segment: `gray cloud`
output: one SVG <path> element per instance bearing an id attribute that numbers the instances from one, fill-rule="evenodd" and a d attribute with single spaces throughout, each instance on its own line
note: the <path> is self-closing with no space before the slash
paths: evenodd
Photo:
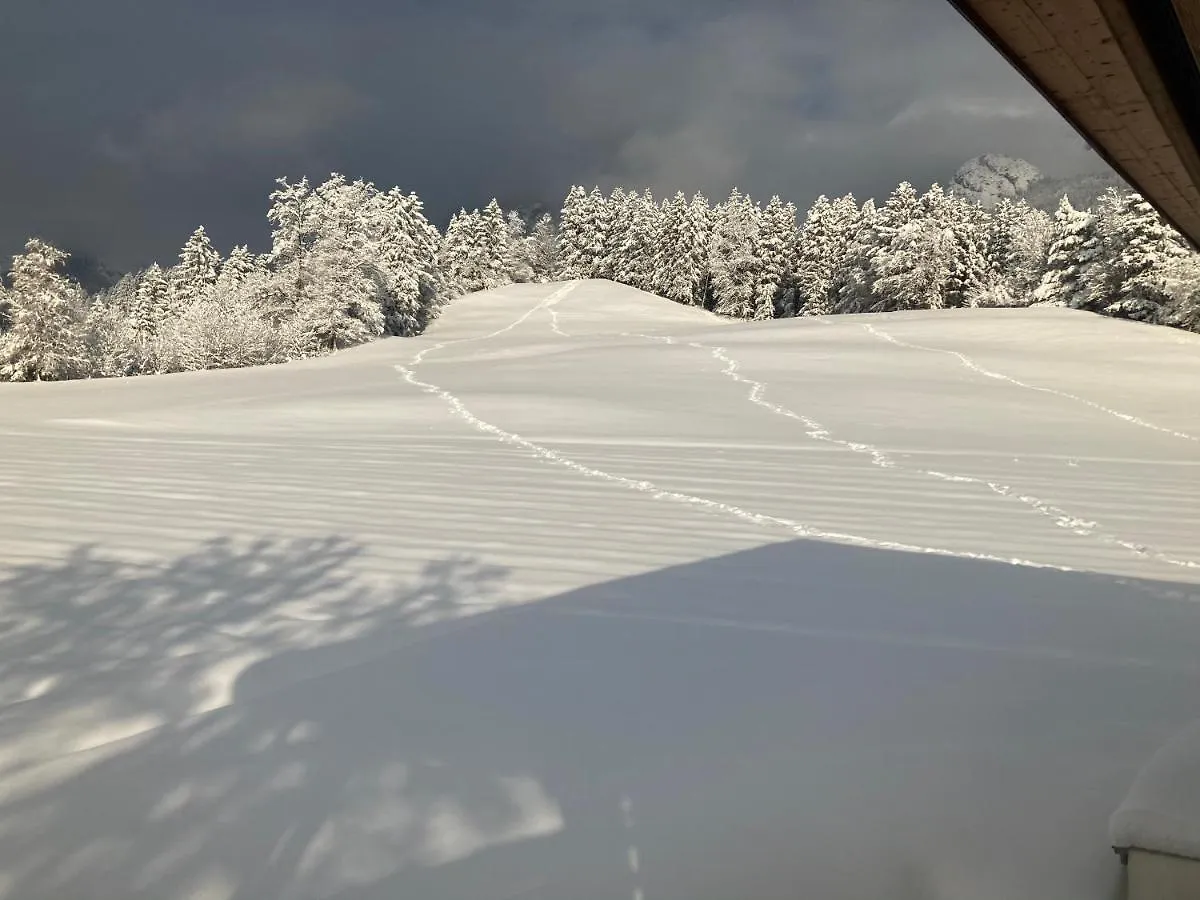
<path id="1" fill-rule="evenodd" d="M 418 191 L 437 219 L 496 195 L 506 204 L 559 200 L 572 181 L 724 195 L 734 184 L 764 198 L 776 192 L 805 206 L 818 193 L 881 194 L 905 177 L 920 185 L 947 178 L 964 158 L 988 151 L 1023 156 L 1054 175 L 1096 169 L 1098 161 L 1037 95 L 941 0 L 616 0 L 601 4 L 571 0 L 349 0 L 335 5 L 311 0 L 227 0 L 185 5 L 119 0 L 90 4 L 46 0 L 7 10 L 0 25 L 0 107 L 10 110 L 0 154 L 0 253 L 12 253 L 29 232 L 79 246 L 124 267 L 172 257 L 188 231 L 203 222 L 220 245 L 266 242 L 265 198 L 278 174 L 323 176 L 334 170 Z"/>
<path id="2" fill-rule="evenodd" d="M 179 172 L 204 167 L 225 157 L 234 166 L 242 155 L 268 153 L 280 147 L 304 146 L 335 129 L 372 111 L 372 103 L 342 82 L 303 75 L 289 77 L 280 73 L 267 73 L 260 78 L 222 84 L 202 85 L 172 104 L 147 114 L 126 136 L 103 133 L 99 145 L 101 152 L 121 165 L 153 165 L 165 171 Z"/>

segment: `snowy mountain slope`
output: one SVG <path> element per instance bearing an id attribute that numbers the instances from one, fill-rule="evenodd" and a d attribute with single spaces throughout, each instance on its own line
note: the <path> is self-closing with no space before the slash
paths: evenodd
<path id="1" fill-rule="evenodd" d="M 1123 192 L 1129 190 L 1129 186 L 1113 172 L 1087 173 L 1069 177 L 1047 177 L 1034 165 L 1022 159 L 988 153 L 968 160 L 957 170 L 950 183 L 950 192 L 990 207 L 1003 198 L 1014 200 L 1024 199 L 1033 207 L 1050 213 L 1054 212 L 1063 196 L 1067 196 L 1076 209 L 1092 208 L 1110 187 Z"/>
<path id="2" fill-rule="evenodd" d="M 1114 173 L 1092 173 L 1063 178 L 1044 178 L 1034 183 L 1022 196 L 1031 206 L 1052 214 L 1063 196 L 1068 197 L 1075 209 L 1090 209 L 1095 207 L 1108 190 L 1115 189 L 1122 193 L 1131 190 L 1130 186 Z"/>
<path id="3" fill-rule="evenodd" d="M 0 864 L 8 897 L 701 898 L 848 897 L 1105 896 L 1118 877 L 1104 827 L 1143 758 L 1196 714 L 1200 620 L 1199 337 L 1060 310 L 989 310 L 733 323 L 606 282 L 514 286 L 457 300 L 423 338 L 390 340 L 288 366 L 123 380 L 0 386 L 4 505 L 0 520 Z"/>
<path id="4" fill-rule="evenodd" d="M 957 170 L 951 183 L 952 192 L 990 207 L 1002 198 L 1017 199 L 1042 177 L 1041 171 L 1027 161 L 998 154 L 987 153 L 967 161 Z"/>

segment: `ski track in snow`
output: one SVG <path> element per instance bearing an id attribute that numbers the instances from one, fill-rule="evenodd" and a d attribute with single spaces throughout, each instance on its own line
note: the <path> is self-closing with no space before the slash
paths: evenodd
<path id="1" fill-rule="evenodd" d="M 969 484 L 985 488 L 997 496 L 1016 500 L 1036 512 L 1053 520 L 1057 526 L 1083 537 L 1092 537 L 1106 544 L 1124 549 L 1139 557 L 1178 567 L 1193 569 L 1200 568 L 1200 563 L 1172 557 L 1143 543 L 1133 542 L 1104 532 L 1098 522 L 1079 517 L 1038 497 L 1023 493 L 1012 486 L 972 476 L 900 465 L 880 448 L 869 444 L 836 438 L 825 426 L 805 415 L 766 399 L 767 383 L 743 375 L 738 361 L 729 356 L 725 348 L 689 341 L 682 345 L 708 352 L 724 366 L 722 374 L 750 388 L 748 399 L 754 404 L 775 414 L 801 423 L 810 439 L 825 442 L 855 453 L 869 455 L 873 464 L 882 468 L 913 472 L 948 483 Z M 680 341 L 670 336 L 623 332 L 622 336 L 652 341 L 672 345 L 681 345 Z"/>
<path id="2" fill-rule="evenodd" d="M 831 541 L 861 547 L 971 559 L 1067 572 L 1074 570 L 1070 567 L 1024 559 L 874 539 L 859 535 L 816 528 L 793 519 L 756 512 L 737 505 L 663 488 L 648 480 L 617 475 L 579 462 L 551 448 L 538 444 L 476 416 L 459 397 L 438 385 L 418 378 L 415 371 L 428 354 L 455 344 L 489 339 L 510 331 L 530 318 L 533 314 L 560 302 L 577 284 L 572 282 L 545 298 L 509 325 L 485 336 L 436 343 L 420 351 L 407 366 L 398 364 L 393 367 L 410 384 L 445 401 L 453 413 L 478 430 L 504 443 L 521 448 L 531 455 L 574 471 L 586 477 L 606 482 L 649 496 L 653 499 L 689 505 L 713 512 L 726 514 L 753 524 L 787 532 L 799 538 Z"/>
<path id="3" fill-rule="evenodd" d="M 988 378 L 1005 382 L 1029 390 L 1049 394 L 1077 402 L 1131 424 L 1188 441 L 1200 442 L 1200 438 L 1190 434 L 1154 424 L 1138 417 L 1113 409 L 1070 393 L 1051 388 L 1027 383 L 1008 375 L 990 370 L 980 365 L 963 353 L 956 351 L 916 344 L 901 340 L 869 323 L 865 323 L 861 326 L 869 333 L 875 337 L 904 348 L 953 356 L 965 367 Z"/>
<path id="4" fill-rule="evenodd" d="M 549 313 L 551 321 L 551 329 L 557 335 L 563 337 L 572 337 L 562 329 L 558 313 L 556 307 L 557 303 L 567 295 L 563 292 L 550 303 L 546 307 Z"/>

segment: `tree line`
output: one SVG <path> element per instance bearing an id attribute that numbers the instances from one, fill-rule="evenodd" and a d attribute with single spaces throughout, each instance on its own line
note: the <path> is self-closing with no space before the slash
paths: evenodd
<path id="1" fill-rule="evenodd" d="M 1022 201 L 1003 200 L 989 209 L 933 186 L 921 195 L 905 181 L 881 204 L 820 196 L 801 219 L 794 204 L 773 197 L 764 205 L 737 190 L 715 205 L 701 194 L 656 200 L 650 191 L 570 189 L 557 221 L 547 214 L 530 223 L 493 200 L 482 209 L 458 211 L 443 233 L 428 221 L 418 195 L 333 175 L 319 186 L 280 178 L 270 198 L 271 249 L 258 255 L 241 244 L 222 258 L 202 226 L 187 239 L 174 266 L 153 265 L 92 296 L 64 274 L 66 254 L 41 239 L 30 239 L 0 286 L 0 379 L 20 381 L 120 376 L 276 363 L 348 347 L 382 336 L 420 334 L 454 296 L 515 283 L 584 278 L 606 278 L 732 318 L 763 320 L 782 317 L 961 307 L 1057 305 L 1200 331 L 1200 258 L 1138 193 L 1110 191 L 1091 210 L 1076 210 L 1065 196 L 1052 217 Z"/>
<path id="2" fill-rule="evenodd" d="M 689 198 L 680 193 L 658 204 L 650 192 L 613 191 L 610 195 L 573 186 L 563 207 L 557 245 L 560 276 L 608 278 L 723 315 L 749 319 L 963 307 L 1058 305 L 1200 331 L 1200 258 L 1138 193 L 1109 191 L 1092 210 L 1076 210 L 1065 196 L 1052 217 L 1021 200 L 1002 199 L 990 209 L 934 186 L 921 195 L 905 181 L 879 207 L 871 198 L 860 205 L 851 194 L 833 199 L 820 195 L 800 221 L 795 206 L 774 196 L 764 206 L 735 189 L 726 200 L 713 206 L 701 193 Z"/>

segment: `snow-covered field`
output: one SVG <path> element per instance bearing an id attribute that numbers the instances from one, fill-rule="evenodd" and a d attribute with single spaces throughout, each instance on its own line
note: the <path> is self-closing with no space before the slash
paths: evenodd
<path id="1" fill-rule="evenodd" d="M 1113 898 L 1120 878 L 1106 825 L 1144 759 L 1200 712 L 1200 337 L 1059 310 L 991 310 L 732 324 L 607 282 L 511 287 L 458 300 L 428 334 L 275 368 L 0 388 L 0 898 L 608 900 Z"/>

